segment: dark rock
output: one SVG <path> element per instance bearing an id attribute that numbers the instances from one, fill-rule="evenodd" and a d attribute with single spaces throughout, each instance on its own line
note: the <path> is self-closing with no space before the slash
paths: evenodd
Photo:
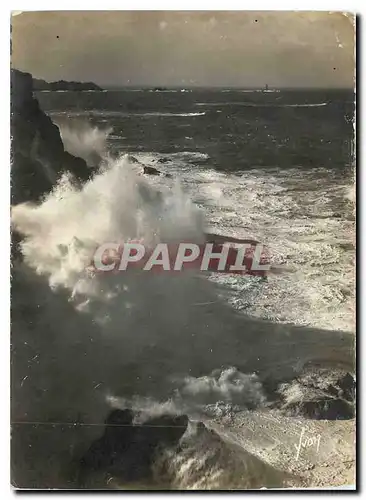
<path id="1" fill-rule="evenodd" d="M 131 429 L 133 426 L 133 413 L 128 410 L 116 410 L 111 412 L 105 422 L 105 431 L 103 436 L 92 444 L 89 449 L 80 462 L 82 468 L 88 468 L 93 470 L 97 470 L 101 468 L 107 468 L 111 466 L 117 457 L 125 453 L 133 441 Z"/>
<path id="2" fill-rule="evenodd" d="M 133 424 L 134 415 L 131 410 L 114 410 L 107 419 L 104 435 L 92 444 L 88 451 L 80 461 L 82 479 L 87 473 L 91 473 L 101 469 L 105 472 L 121 478 L 125 481 L 149 480 L 152 476 L 152 467 L 156 453 L 165 448 L 177 447 L 181 438 L 187 429 L 188 419 L 186 415 L 175 416 L 167 415 L 147 419 L 141 424 Z"/>
<path id="3" fill-rule="evenodd" d="M 146 175 L 163 175 L 168 178 L 172 178 L 172 174 L 164 174 L 160 171 L 154 167 L 144 165 L 132 155 L 128 154 L 129 155 L 126 155 L 127 160 L 132 164 L 137 164 L 141 165 L 143 169 L 143 173 Z"/>
<path id="4" fill-rule="evenodd" d="M 149 175 L 161 175 L 161 172 L 155 168 L 150 166 L 144 166 L 143 169 L 143 173 Z"/>
<path id="5" fill-rule="evenodd" d="M 84 160 L 75 157 L 65 151 L 58 128 L 46 114 L 40 109 L 38 101 L 33 96 L 32 75 L 12 69 L 11 76 L 11 90 L 12 94 L 11 113 L 12 158 L 11 181 L 12 185 L 11 194 L 12 205 L 28 201 L 36 202 L 49 192 L 63 173 L 68 171 L 72 173 L 78 182 L 87 181 L 91 173 Z"/>
<path id="6" fill-rule="evenodd" d="M 163 164 L 169 162 L 169 159 L 167 158 L 160 158 L 159 160 L 158 158 L 158 163 L 162 163 Z"/>
<path id="7" fill-rule="evenodd" d="M 172 175 L 168 173 L 165 174 L 153 167 L 149 166 L 144 166 L 144 172 L 142 173 L 149 175 L 162 175 L 167 178 L 172 178 Z"/>
<path id="8" fill-rule="evenodd" d="M 146 420 L 139 429 L 139 433 L 145 443 L 148 443 L 149 448 L 160 446 L 173 446 L 177 445 L 180 439 L 187 429 L 188 421 L 188 417 L 185 415 L 174 416 L 170 415 L 162 415 L 162 416 Z"/>
<path id="9" fill-rule="evenodd" d="M 340 394 L 347 400 L 353 402 L 355 398 L 356 383 L 354 379 L 350 373 L 346 373 L 345 375 L 337 380 L 336 385 L 337 386 L 341 389 L 342 393 Z"/>
<path id="10" fill-rule="evenodd" d="M 140 164 L 140 163 L 134 156 L 127 154 L 129 155 L 126 155 L 128 161 L 133 164 Z"/>

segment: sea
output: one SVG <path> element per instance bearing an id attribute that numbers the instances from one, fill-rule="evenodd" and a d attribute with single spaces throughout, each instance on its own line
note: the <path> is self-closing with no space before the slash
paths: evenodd
<path id="1" fill-rule="evenodd" d="M 238 90 L 173 90 L 159 91 L 131 89 L 120 91 L 93 92 L 41 92 L 37 94 L 42 107 L 62 129 L 69 142 L 69 151 L 87 157 L 91 148 L 131 154 L 145 165 L 153 166 L 173 176 L 173 182 L 165 179 L 158 183 L 170 186 L 176 181 L 204 214 L 207 231 L 234 237 L 255 239 L 270 247 L 275 264 L 286 265 L 292 272 L 273 278 L 268 284 L 257 286 L 256 280 L 244 277 L 214 276 L 209 277 L 225 285 L 226 297 L 233 307 L 255 317 L 328 329 L 354 329 L 354 164 L 354 95 L 352 91 L 330 90 L 266 91 Z"/>
<path id="2" fill-rule="evenodd" d="M 273 467 L 288 471 L 304 421 L 268 410 L 268 387 L 297 376 L 311 363 L 319 369 L 345 369 L 354 374 L 353 343 L 355 328 L 355 226 L 354 91 L 338 90 L 138 89 L 124 90 L 35 92 L 41 107 L 58 126 L 66 150 L 87 160 L 92 179 L 80 188 L 66 174 L 38 206 L 27 204 L 12 208 L 13 223 L 24 236 L 22 247 L 25 267 L 13 274 L 14 287 L 21 283 L 27 292 L 13 296 L 13 307 L 32 312 L 13 317 L 13 331 L 17 332 L 19 366 L 25 365 L 21 383 L 13 391 L 16 411 L 29 425 L 19 425 L 19 474 L 37 487 L 67 487 L 63 468 L 72 469 L 67 457 L 81 456 L 103 431 L 105 417 L 112 408 L 130 408 L 142 414 L 181 413 L 188 415 L 191 427 L 179 452 L 167 451 L 172 489 L 237 489 L 273 487 Z M 91 275 L 87 268 L 96 245 L 130 238 L 148 241 L 159 235 L 163 241 L 201 237 L 208 232 L 230 237 L 255 239 L 268 247 L 273 265 L 283 268 L 283 272 L 262 277 L 196 272 L 151 274 L 144 272 L 113 275 Z M 141 477 L 132 486 L 115 471 L 108 479 L 90 476 L 88 485 L 134 490 L 145 483 Z M 316 431 L 322 432 L 324 461 L 335 445 L 334 427 L 324 425 Z M 162 175 L 143 175 L 142 165 L 157 168 Z M 194 422 L 212 423 L 216 424 L 205 434 Z M 235 413 L 243 415 L 240 425 L 230 426 Z M 22 441 L 30 446 L 24 459 Z M 350 435 L 343 449 L 354 446 Z M 270 429 L 264 440 L 263 429 Z"/>

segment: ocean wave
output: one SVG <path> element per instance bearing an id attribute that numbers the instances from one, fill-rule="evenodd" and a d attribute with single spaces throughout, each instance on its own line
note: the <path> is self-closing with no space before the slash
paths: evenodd
<path id="1" fill-rule="evenodd" d="M 233 102 L 205 102 L 195 103 L 196 106 L 216 107 L 223 106 L 241 106 L 246 107 L 267 108 L 271 108 L 294 107 L 305 108 L 310 107 L 321 107 L 325 106 L 329 104 L 328 102 L 318 103 L 314 103 L 306 104 L 308 103 L 296 104 L 273 104 L 265 103 L 237 102 L 231 101 Z"/>
<path id="2" fill-rule="evenodd" d="M 354 331 L 354 292 L 352 288 L 354 268 L 353 260 L 352 237 L 355 223 L 351 220 L 354 197 L 354 186 L 345 186 L 330 182 L 319 183 L 319 178 L 327 179 L 330 173 L 321 168 L 306 172 L 296 168 L 284 170 L 265 168 L 232 174 L 220 172 L 212 168 L 196 169 L 193 161 L 188 163 L 182 158 L 170 156 L 169 172 L 174 178 L 178 177 L 183 187 L 196 203 L 205 209 L 207 223 L 212 231 L 240 238 L 253 238 L 269 246 L 273 265 L 287 265 L 296 271 L 272 277 L 268 284 L 248 277 L 221 276 L 213 275 L 208 278 L 218 285 L 222 299 L 229 302 L 233 308 L 256 317 L 272 321 L 337 330 Z M 333 235 L 338 234 L 336 243 Z"/>
<path id="3" fill-rule="evenodd" d="M 320 103 L 302 104 L 286 104 L 278 105 L 276 106 L 289 107 L 321 107 L 325 106 L 329 104 L 328 102 L 324 102 Z"/>
<path id="4" fill-rule="evenodd" d="M 103 157 L 107 155 L 107 140 L 109 135 L 112 131 L 112 128 L 108 128 L 102 129 L 98 127 L 91 126 L 88 122 L 79 120 L 68 123 L 63 122 L 59 124 L 59 128 L 61 137 L 66 151 L 75 156 L 81 157 L 87 162 L 88 166 L 93 167 L 98 165 Z"/>
<path id="5" fill-rule="evenodd" d="M 149 152 L 143 153 L 137 151 L 135 152 L 131 152 L 138 160 L 144 164 L 155 166 L 159 163 L 159 167 L 164 168 L 164 165 L 169 164 L 169 165 L 174 164 L 177 169 L 183 169 L 192 163 L 199 161 L 204 161 L 209 159 L 209 155 L 207 153 L 203 153 L 196 151 L 183 151 L 174 153 L 166 154 L 153 152 Z M 178 176 L 179 178 L 179 174 L 177 170 Z"/>
<path id="6" fill-rule="evenodd" d="M 263 170 L 247 172 L 241 176 L 224 174 L 212 169 L 197 170 L 192 166 L 197 162 L 207 161 L 209 157 L 205 152 L 184 151 L 171 154 L 145 153 L 132 153 L 141 164 L 155 167 L 179 180 L 195 202 L 207 209 L 208 223 L 214 227 L 218 225 L 225 233 L 240 237 L 252 237 L 261 241 L 270 241 L 271 251 L 275 263 L 282 265 L 290 260 L 300 270 L 296 273 L 278 276 L 269 288 L 265 283 L 259 289 L 257 280 L 226 276 L 210 277 L 213 281 L 223 284 L 231 293 L 226 299 L 236 309 L 244 309 L 255 316 L 280 322 L 293 322 L 297 324 L 337 329 L 352 329 L 352 304 L 353 296 L 349 289 L 352 270 L 348 254 L 340 246 L 332 243 L 331 235 L 336 231 L 342 241 L 348 241 L 352 223 L 334 217 L 328 201 L 336 197 L 353 201 L 354 191 L 351 187 L 340 188 L 338 196 L 331 184 L 322 192 L 310 189 L 313 182 L 311 176 L 298 181 L 307 184 L 303 191 L 295 190 L 293 194 L 288 186 L 288 175 L 298 178 L 298 170 L 288 171 L 284 180 L 278 171 Z M 89 146 L 102 155 L 106 147 L 106 132 L 90 129 L 90 136 L 86 141 L 84 136 L 76 133 L 72 143 L 68 145 L 65 133 L 61 127 L 66 149 L 87 158 Z M 327 277 L 322 277 L 312 265 L 315 255 L 320 266 L 328 265 Z M 344 272 L 343 278 L 336 284 L 334 275 L 340 264 Z M 170 185 L 171 181 L 159 177 L 150 182 L 156 185 Z M 255 233 L 237 234 L 239 227 L 256 228 Z M 291 231 L 286 222 L 291 212 Z M 113 163 L 109 175 L 118 166 Z M 274 227 L 272 231 L 268 229 L 269 220 Z M 267 208 L 266 212 L 262 211 L 265 199 Z M 260 290 L 266 290 L 265 296 L 259 295 Z M 66 129 L 71 136 L 74 130 Z M 299 212 L 298 203 L 304 208 Z M 287 294 L 289 288 L 293 294 Z"/>
<path id="7" fill-rule="evenodd" d="M 204 160 L 209 158 L 209 155 L 206 153 L 199 152 L 183 151 L 184 152 L 174 153 L 170 155 L 173 158 L 179 157 L 192 159 L 197 160 Z"/>
<path id="8" fill-rule="evenodd" d="M 160 116 L 165 117 L 172 116 L 191 117 L 198 116 L 202 116 L 206 114 L 205 112 L 194 112 L 184 113 L 164 112 L 149 112 L 147 113 L 140 113 L 142 114 L 137 113 L 134 115 L 149 116 Z"/>
<path id="9" fill-rule="evenodd" d="M 126 139 L 126 137 L 121 135 L 111 134 L 109 134 L 108 137 L 108 139 L 113 140 L 121 140 Z"/>
<path id="10" fill-rule="evenodd" d="M 58 116 L 79 117 L 97 116 L 118 117 L 128 117 L 132 116 L 143 117 L 191 117 L 202 116 L 206 114 L 206 112 L 161 112 L 157 111 L 140 113 L 140 112 L 112 111 L 108 110 L 87 110 L 79 111 L 81 110 L 69 111 L 53 111 L 49 114 L 56 117 Z"/>
<path id="11" fill-rule="evenodd" d="M 173 89 L 159 90 L 152 89 L 148 90 L 148 92 L 159 93 L 176 93 L 181 91 L 177 89 Z"/>
<path id="12" fill-rule="evenodd" d="M 216 370 L 209 376 L 196 377 L 187 376 L 182 379 L 177 381 L 180 385 L 177 391 L 181 400 L 186 400 L 191 404 L 199 405 L 203 407 L 220 401 L 234 405 L 238 405 L 240 409 L 244 409 L 248 407 L 253 407 L 262 406 L 266 400 L 261 383 L 255 374 L 244 374 L 233 367 Z"/>

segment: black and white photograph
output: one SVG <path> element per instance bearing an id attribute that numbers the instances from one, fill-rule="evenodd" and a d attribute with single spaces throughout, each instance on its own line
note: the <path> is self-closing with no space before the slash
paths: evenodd
<path id="1" fill-rule="evenodd" d="M 14 490 L 222 491 L 289 489 L 356 489 L 356 146 L 355 142 L 356 18 L 353 12 L 223 10 L 12 11 L 11 18 L 10 92 L 11 104 L 10 228 L 11 232 L 10 420 L 11 486 Z"/>

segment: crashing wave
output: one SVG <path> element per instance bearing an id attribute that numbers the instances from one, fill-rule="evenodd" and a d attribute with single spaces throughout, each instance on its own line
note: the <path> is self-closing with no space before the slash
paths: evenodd
<path id="1" fill-rule="evenodd" d="M 61 138 L 66 151 L 73 155 L 81 158 L 85 160 L 89 167 L 96 167 L 100 162 L 108 153 L 107 141 L 108 137 L 112 131 L 112 128 L 101 129 L 93 126 L 86 122 L 79 121 L 71 124 L 65 123 L 61 123 L 59 126 Z"/>

